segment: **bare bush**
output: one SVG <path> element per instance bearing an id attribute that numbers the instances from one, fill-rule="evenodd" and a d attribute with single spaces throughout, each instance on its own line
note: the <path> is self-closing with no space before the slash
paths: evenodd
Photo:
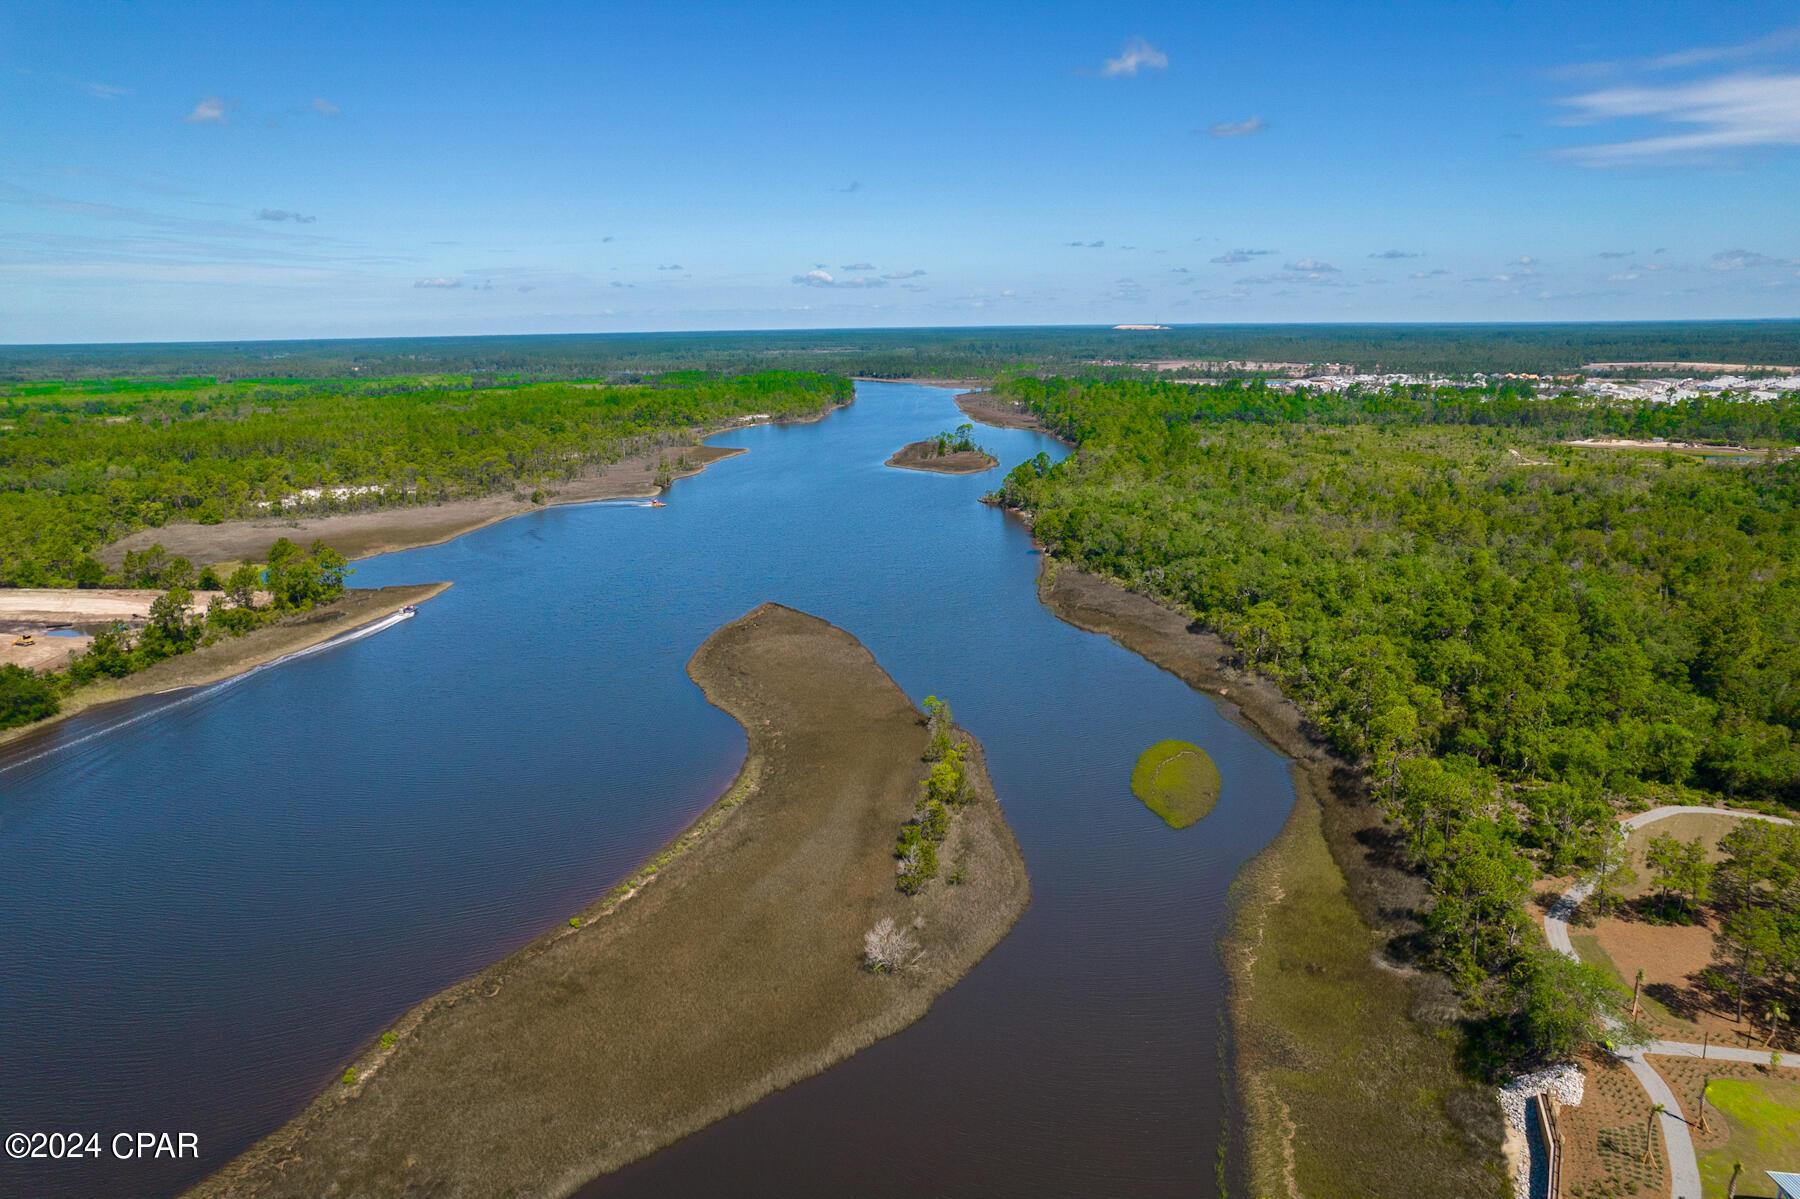
<path id="1" fill-rule="evenodd" d="M 880 974 L 896 971 L 916 960 L 917 944 L 907 930 L 897 926 L 892 917 L 883 917 L 864 935 L 864 960 L 868 968 Z"/>

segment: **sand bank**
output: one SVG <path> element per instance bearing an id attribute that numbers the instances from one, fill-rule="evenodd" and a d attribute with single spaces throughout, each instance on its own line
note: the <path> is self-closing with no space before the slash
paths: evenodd
<path id="1" fill-rule="evenodd" d="M 940 879 L 912 899 L 895 890 L 894 840 L 918 793 L 928 733 L 919 712 L 854 637 L 822 621 L 779 605 L 764 605 L 708 637 L 687 668 L 709 700 L 741 722 L 748 736 L 747 760 L 732 787 L 678 839 L 590 909 L 475 977 L 422 1003 L 397 1022 L 391 1046 L 375 1045 L 353 1064 L 355 1082 L 333 1085 L 294 1120 L 196 1188 L 193 1196 L 433 1195 L 441 1197 L 558 1196 L 827 1066 L 911 1023 L 1000 940 L 1025 908 L 1029 893 L 1024 863 L 975 753 L 970 774 L 978 796 L 956 821 L 943 860 L 963 864 L 968 881 L 953 888 Z M 874 975 L 861 966 L 862 934 L 885 915 L 913 928 L 924 957 L 896 975 Z"/>
<path id="2" fill-rule="evenodd" d="M 178 524 L 140 530 L 105 547 L 96 557 L 115 569 L 126 552 L 161 544 L 168 553 L 202 565 L 243 560 L 261 561 L 276 538 L 286 537 L 304 547 L 318 538 L 352 560 L 400 550 L 442 543 L 480 528 L 541 507 L 622 498 L 645 498 L 658 494 L 659 461 L 686 457 L 688 466 L 669 470 L 674 479 L 698 474 L 712 463 L 747 451 L 739 448 L 688 445 L 667 447 L 630 457 L 564 484 L 540 506 L 509 493 L 436 504 L 381 508 L 363 512 L 315 516 L 284 516 L 228 521 L 216 525 Z"/>

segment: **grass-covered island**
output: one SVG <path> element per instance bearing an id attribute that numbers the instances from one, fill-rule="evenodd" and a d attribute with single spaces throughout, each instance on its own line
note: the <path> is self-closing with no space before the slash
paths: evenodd
<path id="1" fill-rule="evenodd" d="M 1174 829 L 1186 828 L 1208 815 L 1217 803 L 1221 789 L 1221 778 L 1215 763 L 1202 747 L 1180 740 L 1164 740 L 1149 748 L 1139 757 L 1131 776 L 1131 790 L 1146 806 Z"/>
<path id="2" fill-rule="evenodd" d="M 998 459 L 973 440 L 973 425 L 966 423 L 952 431 L 942 432 L 930 439 L 907 444 L 886 461 L 885 466 L 950 474 L 974 474 L 992 469 L 998 465 Z"/>
<path id="3" fill-rule="evenodd" d="M 948 729 L 936 704 L 928 722 L 852 635 L 796 610 L 768 603 L 712 634 L 687 667 L 710 701 L 740 721 L 748 736 L 747 760 L 731 789 L 683 834 L 600 902 L 489 969 L 409 1011 L 297 1118 L 194 1189 L 193 1196 L 431 1195 L 436 1196 L 560 1196 L 911 1024 L 1006 934 L 1030 898 L 1024 863 L 971 740 Z M 944 872 L 904 891 L 897 885 L 896 834 L 936 822 L 938 790 L 953 791 L 957 815 L 928 830 Z"/>

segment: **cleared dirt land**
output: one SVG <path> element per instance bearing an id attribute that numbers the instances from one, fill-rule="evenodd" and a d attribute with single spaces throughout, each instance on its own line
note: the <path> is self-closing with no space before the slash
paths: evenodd
<path id="1" fill-rule="evenodd" d="M 999 463 L 996 458 L 978 451 L 963 451 L 941 454 L 932 440 L 906 444 L 884 463 L 890 467 L 948 474 L 974 474 L 993 469 Z"/>
<path id="2" fill-rule="evenodd" d="M 909 1025 L 1005 935 L 1029 901 L 1025 865 L 975 753 L 969 771 L 978 796 L 955 821 L 943 854 L 967 870 L 962 886 L 935 880 L 914 899 L 895 890 L 894 843 L 919 791 L 928 736 L 921 714 L 854 637 L 814 617 L 767 603 L 710 636 L 688 665 L 707 698 L 746 727 L 748 758 L 733 788 L 683 835 L 587 913 L 402 1017 L 390 1047 L 374 1046 L 355 1065 L 354 1083 L 334 1085 L 300 1116 L 190 1193 L 195 1196 L 560 1196 Z M 875 975 L 861 966 L 862 935 L 884 916 L 911 927 L 924 956 L 899 974 Z"/>
<path id="3" fill-rule="evenodd" d="M 141 530 L 105 547 L 97 556 L 107 567 L 116 569 L 126 553 L 159 544 L 171 555 L 186 558 L 198 566 L 247 560 L 261 561 L 274 541 L 284 536 L 305 547 L 318 538 L 351 560 L 446 542 L 471 531 L 540 507 L 510 493 L 473 499 L 323 516 L 277 516 L 209 525 L 179 524 Z M 659 463 L 685 458 L 687 465 L 670 469 L 671 478 L 697 474 L 712 463 L 745 452 L 736 448 L 685 444 L 639 454 L 567 483 L 545 501 L 545 506 L 624 498 L 642 498 L 658 494 Z"/>
<path id="4" fill-rule="evenodd" d="M 1232 669 L 1229 645 L 1180 613 L 1064 563 L 1046 564 L 1039 595 L 1057 616 L 1081 628 L 1107 635 L 1198 689 L 1221 697 L 1220 709 L 1292 759 L 1296 801 L 1286 827 L 1233 884 L 1233 921 L 1220 950 L 1230 977 L 1230 1078 L 1241 1137 L 1225 1163 L 1229 1182 L 1256 1196 L 1399 1195 L 1470 1199 L 1509 1192 L 1500 1150 L 1503 1120 L 1492 1093 L 1467 1082 L 1456 1065 L 1449 1027 L 1460 1011 L 1444 977 L 1386 963 L 1385 943 L 1407 937 L 1427 896 L 1420 880 L 1387 864 L 1388 836 L 1357 775 L 1310 736 L 1301 713 L 1269 680 Z"/>

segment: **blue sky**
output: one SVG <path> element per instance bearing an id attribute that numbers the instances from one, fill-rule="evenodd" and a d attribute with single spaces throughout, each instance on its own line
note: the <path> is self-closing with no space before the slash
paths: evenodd
<path id="1" fill-rule="evenodd" d="M 32 3 L 0 0 L 0 343 L 690 329 L 1139 322 L 1534 320 L 1793 317 L 1800 311 L 1800 13 L 1791 3 L 808 5 Z"/>

